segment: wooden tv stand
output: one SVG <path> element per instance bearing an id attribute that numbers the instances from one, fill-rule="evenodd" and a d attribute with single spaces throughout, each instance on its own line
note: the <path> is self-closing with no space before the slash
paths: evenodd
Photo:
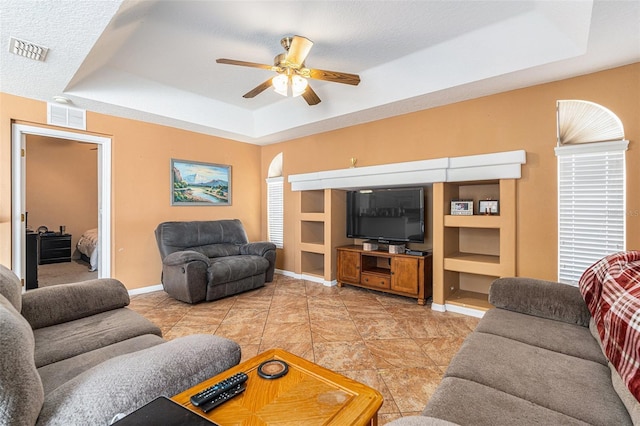
<path id="1" fill-rule="evenodd" d="M 357 286 L 408 297 L 417 298 L 418 304 L 425 305 L 425 299 L 432 295 L 432 255 L 419 256 L 402 254 L 394 254 L 383 251 L 366 251 L 360 246 L 351 245 L 337 248 L 337 280 L 340 287 L 345 284 Z"/>

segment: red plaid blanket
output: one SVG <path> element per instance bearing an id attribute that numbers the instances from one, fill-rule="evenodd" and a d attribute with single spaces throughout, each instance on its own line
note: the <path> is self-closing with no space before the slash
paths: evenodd
<path id="1" fill-rule="evenodd" d="M 588 268 L 581 277 L 579 284 L 581 293 L 595 321 L 599 335 L 602 341 L 605 354 L 620 375 L 622 379 L 636 399 L 640 401 L 640 251 L 628 251 L 607 256 Z"/>

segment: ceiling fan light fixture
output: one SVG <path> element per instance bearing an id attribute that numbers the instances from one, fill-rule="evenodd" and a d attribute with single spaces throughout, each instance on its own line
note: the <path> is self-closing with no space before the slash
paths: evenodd
<path id="1" fill-rule="evenodd" d="M 279 74 L 272 79 L 272 84 L 274 88 L 274 91 L 279 94 L 286 97 L 287 96 L 288 82 L 288 76 L 287 76 L 283 74 Z"/>
<path id="2" fill-rule="evenodd" d="M 294 75 L 291 79 L 291 82 L 292 96 L 295 97 L 302 95 L 306 90 L 308 85 L 307 79 L 304 78 L 298 75 Z"/>

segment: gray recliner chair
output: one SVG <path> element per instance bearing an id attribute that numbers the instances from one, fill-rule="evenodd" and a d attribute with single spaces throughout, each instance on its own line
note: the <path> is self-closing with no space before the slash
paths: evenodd
<path id="1" fill-rule="evenodd" d="M 259 242 L 249 243 L 244 227 L 238 219 L 230 220 L 174 222 L 166 222 L 159 224 L 155 231 L 155 235 L 163 263 L 162 274 L 162 283 L 165 291 L 175 299 L 190 303 L 214 300 L 264 286 L 265 282 L 272 282 L 275 268 L 276 248 L 274 244 L 269 242 Z"/>

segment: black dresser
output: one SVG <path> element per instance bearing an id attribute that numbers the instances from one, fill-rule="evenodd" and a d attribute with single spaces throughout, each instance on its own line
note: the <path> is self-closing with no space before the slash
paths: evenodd
<path id="1" fill-rule="evenodd" d="M 38 234 L 32 231 L 26 231 L 26 248 L 25 252 L 26 256 L 25 279 L 26 290 L 38 288 Z"/>
<path id="2" fill-rule="evenodd" d="M 45 264 L 67 262 L 71 262 L 71 240 L 72 236 L 70 234 L 48 233 L 39 234 L 39 253 L 38 264 Z"/>

